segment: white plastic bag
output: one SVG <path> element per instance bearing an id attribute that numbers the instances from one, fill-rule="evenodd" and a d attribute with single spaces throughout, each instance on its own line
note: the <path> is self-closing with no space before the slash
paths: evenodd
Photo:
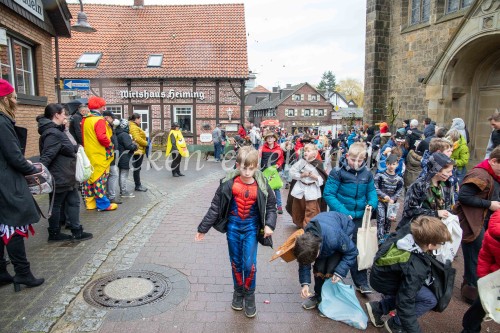
<path id="1" fill-rule="evenodd" d="M 358 229 L 357 234 L 357 246 L 359 253 L 357 258 L 358 264 L 358 270 L 368 269 L 373 266 L 373 261 L 378 250 L 377 227 L 375 226 L 371 226 L 371 222 L 372 206 L 366 206 L 363 218 L 362 227 Z"/>
<path id="2" fill-rule="evenodd" d="M 396 219 L 399 208 L 399 203 L 395 202 L 396 203 L 390 203 L 388 204 L 387 213 L 387 218 L 391 220 L 395 220 Z"/>
<path id="3" fill-rule="evenodd" d="M 93 168 L 82 146 L 79 146 L 76 156 L 77 157 L 76 170 L 75 177 L 78 182 L 84 182 L 88 180 L 92 174 L 93 172 Z"/>
<path id="4" fill-rule="evenodd" d="M 445 219 L 442 219 L 442 221 L 447 227 L 452 237 L 452 242 L 447 242 L 438 249 L 433 251 L 436 259 L 445 264 L 447 260 L 453 261 L 458 252 L 459 248 L 461 244 L 462 236 L 462 230 L 459 221 L 458 216 L 451 214 Z"/>
<path id="5" fill-rule="evenodd" d="M 492 318 L 495 322 L 500 324 L 500 269 L 494 272 L 487 275 L 482 278 L 478 279 L 478 290 L 481 301 L 482 306 L 486 313 L 486 318 Z"/>

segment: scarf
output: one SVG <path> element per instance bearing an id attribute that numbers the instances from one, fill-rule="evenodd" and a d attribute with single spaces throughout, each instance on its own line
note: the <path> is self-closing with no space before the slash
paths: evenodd
<path id="1" fill-rule="evenodd" d="M 500 182 L 500 176 L 497 176 L 491 167 L 491 166 L 488 159 L 487 159 L 482 162 L 478 164 L 475 168 L 480 168 L 485 170 L 498 182 Z"/>

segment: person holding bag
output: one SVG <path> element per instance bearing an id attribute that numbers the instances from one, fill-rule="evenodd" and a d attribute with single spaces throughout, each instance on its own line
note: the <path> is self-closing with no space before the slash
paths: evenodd
<path id="1" fill-rule="evenodd" d="M 19 292 L 21 284 L 31 287 L 35 287 L 44 283 L 44 278 L 35 278 L 32 273 L 27 259 L 24 238 L 28 238 L 30 232 L 34 234 L 33 224 L 37 223 L 41 217 L 25 179 L 25 175 L 31 175 L 40 171 L 22 155 L 25 148 L 26 137 L 20 138 L 17 133 L 27 134 L 26 130 L 15 126 L 15 116 L 17 108 L 17 96 L 15 90 L 8 81 L 0 79 L 0 167 L 2 171 L 0 175 L 0 221 L 0 285 L 14 283 L 14 290 Z M 7 264 L 4 254 L 5 248 L 14 267 L 15 277 L 11 276 L 7 270 Z"/>
<path id="2" fill-rule="evenodd" d="M 166 150 L 166 156 L 172 155 L 173 159 L 171 165 L 172 175 L 173 177 L 186 176 L 180 172 L 180 165 L 182 157 L 189 157 L 189 154 L 186 143 L 181 131 L 178 123 L 174 122 L 168 135 L 167 145 Z"/>
<path id="3" fill-rule="evenodd" d="M 49 196 L 54 196 L 54 202 L 52 211 L 52 215 L 48 218 L 49 225 L 48 230 L 48 242 L 58 242 L 72 240 L 81 241 L 91 239 L 93 235 L 84 231 L 80 223 L 80 196 L 78 190 L 78 184 L 75 177 L 76 169 L 76 153 L 78 149 L 78 145 L 73 145 L 64 132 L 66 116 L 66 111 L 61 104 L 48 104 L 43 115 L 37 117 L 39 137 L 40 162 L 45 165 L 54 177 L 56 188 Z M 73 236 L 62 233 L 60 224 L 62 216 L 67 212 L 68 214 L 66 224 L 71 230 Z"/>

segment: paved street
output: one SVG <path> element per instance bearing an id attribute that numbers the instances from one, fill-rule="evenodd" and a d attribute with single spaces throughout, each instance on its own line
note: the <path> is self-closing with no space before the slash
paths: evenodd
<path id="1" fill-rule="evenodd" d="M 41 221 L 36 227 L 37 234 L 27 241 L 28 255 L 34 274 L 46 278 L 46 283 L 40 287 L 14 293 L 11 285 L 0 288 L 0 332 L 208 332 L 294 332 L 319 331 L 354 332 L 358 330 L 341 323 L 319 317 L 316 311 L 306 311 L 301 308 L 296 263 L 268 262 L 273 252 L 270 248 L 259 247 L 257 282 L 257 318 L 247 319 L 243 313 L 231 310 L 232 284 L 225 237 L 213 229 L 201 243 L 194 243 L 196 227 L 207 210 L 220 179 L 224 174 L 220 163 L 202 161 L 202 169 L 197 172 L 195 162 L 191 161 L 185 177 L 173 178 L 166 169 L 143 171 L 144 184 L 151 189 L 145 193 L 136 193 L 136 198 L 128 199 L 115 212 L 82 211 L 82 223 L 86 230 L 94 233 L 94 239 L 81 243 L 47 244 L 47 221 Z M 112 309 L 89 305 L 84 298 L 84 287 L 90 282 L 106 275 L 122 271 L 156 272 L 168 278 L 169 294 L 164 298 L 147 305 L 122 309 Z M 458 298 L 463 259 L 459 257 L 454 264 L 458 270 L 453 300 L 445 313 L 428 313 L 420 321 L 425 332 L 460 332 L 462 315 L 468 306 Z M 273 237 L 276 246 L 280 244 L 296 229 L 287 213 L 278 216 L 278 225 Z M 485 332 L 500 332 L 498 324 L 482 324 Z M 367 332 L 384 331 L 369 324 Z M 360 299 L 361 303 L 379 297 L 375 295 Z M 131 292 L 137 291 L 141 286 L 130 286 Z"/>

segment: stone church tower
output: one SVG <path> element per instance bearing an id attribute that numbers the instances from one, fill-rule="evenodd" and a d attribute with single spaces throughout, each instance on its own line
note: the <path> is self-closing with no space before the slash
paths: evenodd
<path id="1" fill-rule="evenodd" d="M 394 97 L 394 107 L 400 111 L 398 119 L 418 118 L 421 122 L 425 117 L 429 117 L 439 125 L 449 127 L 453 118 L 463 118 L 471 134 L 471 159 L 482 159 L 491 130 L 487 119 L 496 109 L 500 109 L 500 0 L 367 0 L 365 87 L 365 120 L 371 123 L 386 120 L 386 106 L 389 99 Z"/>

